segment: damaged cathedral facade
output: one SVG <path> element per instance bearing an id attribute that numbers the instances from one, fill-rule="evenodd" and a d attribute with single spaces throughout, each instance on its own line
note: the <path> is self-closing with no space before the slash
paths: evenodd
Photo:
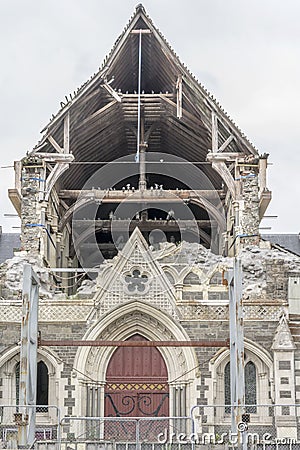
<path id="1" fill-rule="evenodd" d="M 38 326 L 42 344 L 38 347 L 37 404 L 58 406 L 63 416 L 134 417 L 188 416 L 194 405 L 220 406 L 209 419 L 212 426 L 231 422 L 226 405 L 230 405 L 229 292 L 226 276 L 237 256 L 242 262 L 243 282 L 242 295 L 244 339 L 245 397 L 251 424 L 269 424 L 268 407 L 277 404 L 276 425 L 279 435 L 297 438 L 298 419 L 294 405 L 300 401 L 300 257 L 261 238 L 258 228 L 272 197 L 266 181 L 268 155 L 259 153 L 214 99 L 181 62 L 140 4 L 98 72 L 61 104 L 61 108 L 44 129 L 41 142 L 20 161 L 15 162 L 16 186 L 9 190 L 9 196 L 21 219 L 21 250 L 0 266 L 0 322 L 1 342 L 0 355 L 1 405 L 17 405 L 19 396 L 21 303 L 24 262 L 31 263 L 40 280 Z M 117 341 L 115 345 L 66 345 L 66 341 Z M 36 417 L 51 424 L 50 408 L 47 418 Z M 162 346 L 150 346 L 152 341 L 162 341 Z M 204 345 L 183 345 L 200 340 Z M 132 344 L 117 345 L 125 341 Z"/>

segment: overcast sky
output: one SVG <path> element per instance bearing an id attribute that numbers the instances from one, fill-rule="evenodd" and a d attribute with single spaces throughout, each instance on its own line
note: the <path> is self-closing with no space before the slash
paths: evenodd
<path id="1" fill-rule="evenodd" d="M 273 200 L 267 212 L 270 215 L 278 215 L 277 219 L 264 219 L 262 227 L 272 226 L 271 232 L 299 232 L 300 166 L 300 115 L 299 111 L 300 93 L 300 2 L 295 0 L 146 0 L 143 3 L 148 13 L 181 59 L 219 102 L 258 149 L 260 153 L 269 153 L 268 187 L 273 191 Z M 134 11 L 138 1 L 126 0 L 0 0 L 0 40 L 1 52 L 0 93 L 1 109 L 0 132 L 1 166 L 10 166 L 35 145 L 40 136 L 39 132 L 58 109 L 60 101 L 79 86 L 96 71 Z M 13 168 L 0 168 L 0 187 L 1 203 L 0 223 L 5 231 L 19 231 L 11 227 L 19 225 L 18 220 L 4 217 L 5 213 L 15 213 L 7 197 L 7 189 L 14 186 Z"/>

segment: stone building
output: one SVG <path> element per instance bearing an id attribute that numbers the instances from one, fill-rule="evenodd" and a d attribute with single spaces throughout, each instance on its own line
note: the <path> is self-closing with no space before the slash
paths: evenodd
<path id="1" fill-rule="evenodd" d="M 18 404 L 21 301 L 24 262 L 30 262 L 40 278 L 39 329 L 43 340 L 56 340 L 56 346 L 40 346 L 38 350 L 38 372 L 37 405 L 57 405 L 65 416 L 186 416 L 194 405 L 224 405 L 207 413 L 215 426 L 231 423 L 226 406 L 230 403 L 229 350 L 227 346 L 213 347 L 213 341 L 224 342 L 229 338 L 229 295 L 224 275 L 237 255 L 242 259 L 245 350 L 245 394 L 252 425 L 270 424 L 268 405 L 280 404 L 276 411 L 277 434 L 295 437 L 297 433 L 297 419 L 294 404 L 300 400 L 299 304 L 300 298 L 300 259 L 297 255 L 260 238 L 259 226 L 271 198 L 266 180 L 267 154 L 260 154 L 215 100 L 182 63 L 140 4 L 98 72 L 61 103 L 61 108 L 45 127 L 40 143 L 20 161 L 15 162 L 16 184 L 8 193 L 21 219 L 21 249 L 0 266 L 1 309 L 0 388 L 2 405 Z M 79 346 L 61 346 L 63 340 L 145 341 L 144 347 Z M 211 342 L 211 346 L 147 346 L 147 341 L 201 341 Z M 148 403 L 138 402 L 144 395 L 150 399 Z M 124 404 L 125 395 L 131 402 Z"/>

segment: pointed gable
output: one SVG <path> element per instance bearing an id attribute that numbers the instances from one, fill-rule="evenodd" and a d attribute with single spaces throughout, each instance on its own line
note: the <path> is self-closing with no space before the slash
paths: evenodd
<path id="1" fill-rule="evenodd" d="M 97 279 L 97 293 L 94 299 L 95 305 L 101 315 L 116 307 L 133 300 L 146 302 L 166 312 L 172 316 L 178 318 L 178 312 L 175 299 L 174 289 L 158 263 L 155 259 L 139 229 L 136 228 L 127 242 L 124 247 L 114 259 L 108 268 L 99 275 Z"/>
<path id="2" fill-rule="evenodd" d="M 272 349 L 275 351 L 282 351 L 295 350 L 295 346 L 286 318 L 284 314 L 280 319 L 278 327 L 277 327 L 273 341 Z"/>
<path id="3" fill-rule="evenodd" d="M 196 79 L 178 57 L 161 33 L 155 26 L 142 5 L 138 5 L 134 14 L 127 26 L 116 42 L 97 73 L 61 103 L 62 108 L 44 129 L 45 134 L 34 152 L 51 152 L 55 151 L 48 137 L 58 143 L 63 142 L 64 128 L 63 120 L 69 115 L 70 125 L 70 147 L 76 162 L 92 162 L 81 165 L 72 165 L 62 177 L 62 187 L 66 189 L 80 189 L 95 170 L 92 164 L 98 161 L 109 162 L 125 155 L 135 155 L 136 146 L 137 98 L 138 78 L 139 42 L 141 29 L 142 55 L 141 100 L 145 121 L 145 131 L 147 138 L 148 151 L 170 153 L 184 158 L 190 161 L 206 161 L 207 154 L 212 147 L 212 128 L 214 121 L 218 122 L 218 144 L 220 148 L 224 147 L 229 152 L 237 152 L 248 155 L 257 155 L 257 151 L 231 120 L 224 110 Z M 211 167 L 203 165 L 202 169 L 218 190 L 222 184 L 220 176 Z"/>

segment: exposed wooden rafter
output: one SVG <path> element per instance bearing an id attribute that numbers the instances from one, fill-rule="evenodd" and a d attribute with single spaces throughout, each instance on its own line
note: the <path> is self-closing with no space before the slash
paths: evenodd
<path id="1" fill-rule="evenodd" d="M 219 121 L 218 117 L 216 113 L 212 112 L 212 119 L 211 117 L 212 127 L 211 135 L 212 137 L 212 152 L 216 153 L 217 152 L 223 152 L 235 138 L 232 134 L 229 135 L 220 147 L 219 146 L 219 130 L 218 121 Z"/>

